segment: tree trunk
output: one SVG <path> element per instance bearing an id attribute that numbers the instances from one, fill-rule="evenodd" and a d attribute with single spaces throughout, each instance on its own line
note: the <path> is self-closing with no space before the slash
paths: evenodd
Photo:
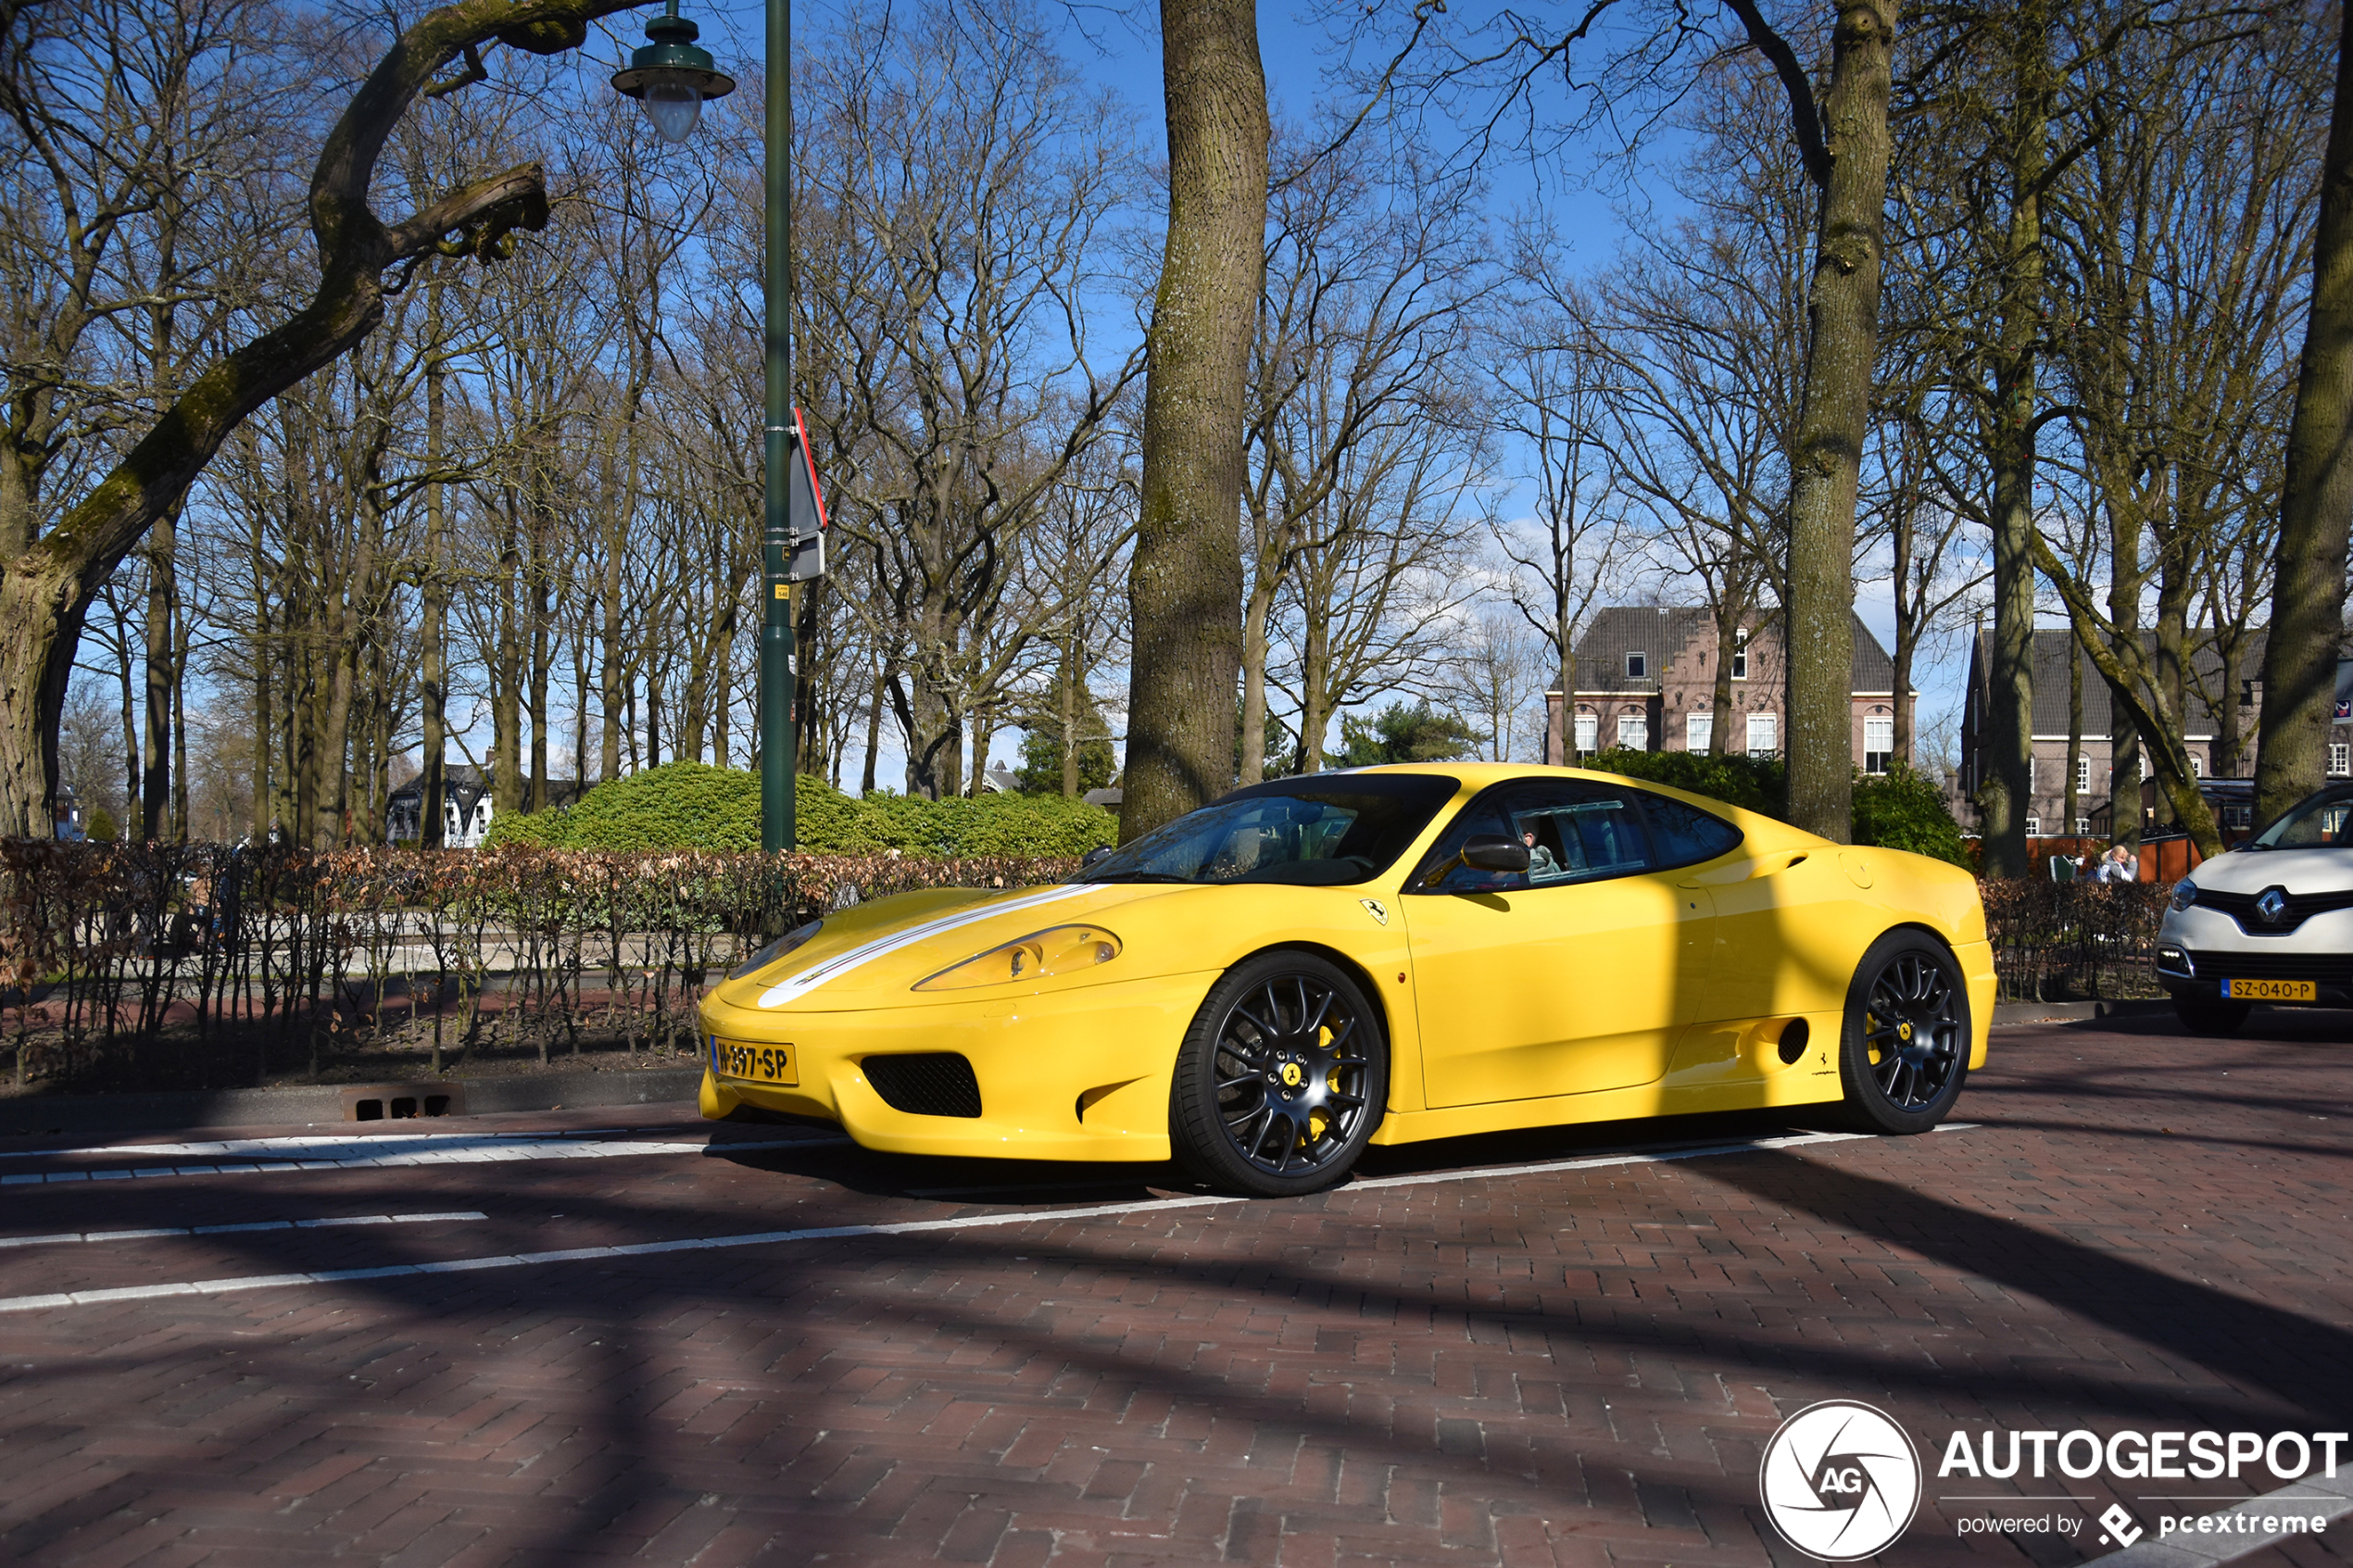
<path id="1" fill-rule="evenodd" d="M 2186 646 L 2188 638 L 2187 621 L 2191 586 L 2188 571 L 2177 562 L 2179 551 L 2168 552 L 2160 569 L 2154 658 L 2154 684 L 2164 698 L 2164 710 L 2174 716 L 2185 742 L 2189 717 L 2185 699 L 2188 692 Z M 2179 821 L 2162 794 L 2158 803 L 2160 822 L 2171 827 Z"/>
<path id="2" fill-rule="evenodd" d="M 145 839 L 154 842 L 171 838 L 170 805 L 176 562 L 174 508 L 158 519 L 149 535 L 145 631 L 145 709 L 141 819 Z"/>
<path id="3" fill-rule="evenodd" d="M 448 607 L 447 498 L 445 484 L 438 476 L 446 442 L 446 361 L 440 353 L 442 283 L 437 277 L 427 285 L 426 338 L 434 357 L 426 370 L 425 463 L 432 477 L 425 487 L 426 539 L 421 571 L 420 687 L 422 738 L 418 842 L 421 848 L 438 849 L 447 846 L 447 671 L 445 643 Z"/>
<path id="4" fill-rule="evenodd" d="M 1240 655 L 1239 763 L 1237 784 L 1249 785 L 1262 782 L 1265 775 L 1265 739 L 1266 710 L 1266 666 L 1269 654 L 1269 623 L 1276 590 L 1262 570 L 1261 578 L 1251 583 L 1244 611 Z"/>
<path id="5" fill-rule="evenodd" d="M 2010 219 L 2002 257 L 2000 320 L 1995 349 L 1994 403 L 1985 417 L 1994 490 L 1991 508 L 1994 619 L 1986 731 L 1986 771 L 1979 794 L 1985 876 L 2023 877 L 2031 871 L 2024 825 L 2032 797 L 2031 749 L 2035 523 L 2032 495 L 2036 459 L 2037 345 L 2042 331 L 2044 257 L 2039 195 L 2047 128 L 2041 106 L 2048 23 L 2038 4 L 2020 10 L 2013 60 L 2014 121 L 2009 150 Z"/>
<path id="6" fill-rule="evenodd" d="M 1787 653 L 1789 684 L 1788 798 L 1792 823 L 1839 843 L 1851 837 L 1853 614 L 1855 518 L 1876 353 L 1890 137 L 1888 109 L 1898 0 L 1841 0 L 1833 34 L 1831 79 L 1821 118 L 1830 163 L 1821 203 L 1820 239 L 1810 284 L 1805 394 L 1793 451 Z"/>
<path id="7" fill-rule="evenodd" d="M 1171 214 L 1149 340 L 1139 519 L 1129 579 L 1133 647 L 1121 836 L 1129 840 L 1226 792 L 1233 775 L 1242 583 L 1239 509 L 1243 481 L 1247 365 L 1263 282 L 1268 169 L 1269 121 L 1253 0 L 1162 0 L 1162 18 Z"/>
<path id="8" fill-rule="evenodd" d="M 2083 735 L 2083 664 L 2081 646 L 2070 642 L 2070 647 L 2069 726 L 2064 781 L 2065 799 L 2062 816 L 2062 833 L 2075 834 L 2080 807 L 2080 779 Z"/>
<path id="9" fill-rule="evenodd" d="M 1077 697 L 1080 680 L 1078 647 L 1082 633 L 1076 622 L 1064 632 L 1057 684 L 1059 704 L 1061 795 L 1068 800 L 1080 795 L 1079 749 L 1080 704 Z M 1263 718 L 1260 734 L 1263 750 Z M 1243 783 L 1252 782 L 1246 772 Z"/>
<path id="10" fill-rule="evenodd" d="M 2143 823 L 2139 729 L 2121 704 L 2111 704 L 2109 805 L 2111 840 L 2126 844 L 2137 855 Z M 2138 514 L 2128 515 L 2110 508 L 2110 581 L 2108 612 L 2118 640 L 2137 639 L 2143 577 L 2140 563 L 2141 531 Z"/>
<path id="11" fill-rule="evenodd" d="M 2343 636 L 2342 612 L 2353 491 L 2353 7 L 2347 7 L 2341 22 L 2339 56 L 2314 253 L 2314 283 L 2286 453 L 2271 626 L 2263 662 L 2255 808 L 2259 822 L 2274 818 L 2324 783 L 2337 658 Z"/>
<path id="12" fill-rule="evenodd" d="M 1893 652 L 1893 756 L 1907 767 L 1911 766 L 1914 716 L 1907 696 L 1920 632 L 1919 617 L 1908 590 L 1917 525 L 1916 509 L 1907 493 L 1897 499 L 1892 534 L 1892 586 L 1894 618 Z"/>

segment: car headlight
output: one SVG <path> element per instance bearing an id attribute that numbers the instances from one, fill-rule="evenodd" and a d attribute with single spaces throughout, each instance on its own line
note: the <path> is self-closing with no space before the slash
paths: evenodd
<path id="1" fill-rule="evenodd" d="M 757 972 L 805 944 L 818 935 L 824 922 L 820 920 L 808 922 L 764 945 L 727 973 L 728 980 L 741 979 Z"/>
<path id="2" fill-rule="evenodd" d="M 912 990 L 932 991 L 1038 980 L 1079 972 L 1111 960 L 1122 950 L 1118 937 L 1105 930 L 1088 925 L 1069 925 L 1049 928 L 992 948 L 919 982 Z"/>
<path id="3" fill-rule="evenodd" d="M 2196 903 L 2197 892 L 2195 884 L 2185 879 L 2175 886 L 2170 904 L 2171 909 L 2177 911 L 2186 909 Z"/>

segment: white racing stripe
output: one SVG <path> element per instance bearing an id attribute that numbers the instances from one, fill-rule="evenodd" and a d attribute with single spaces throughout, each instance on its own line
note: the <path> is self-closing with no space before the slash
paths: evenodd
<path id="1" fill-rule="evenodd" d="M 228 1278 L 0 1298 L 0 1313 L 183 1296 L 209 1296 L 271 1288 L 536 1266 L 571 1261 L 621 1259 L 871 1236 L 889 1236 L 1061 1222 L 1257 1202 L 1243 1197 L 1213 1195 L 908 1222 L 798 1229 L 452 1260 L 434 1262 Z M 1705 1158 L 1868 1137 L 1860 1134 L 1803 1134 L 1648 1153 L 1620 1153 L 1516 1166 L 1483 1168 L 1353 1183 L 1335 1190 L 1341 1196 L 1357 1187 L 1396 1186 Z M 1947 1130 L 1960 1130 L 1968 1124 L 1948 1124 Z"/>
<path id="2" fill-rule="evenodd" d="M 708 1145 L 703 1142 L 591 1141 L 482 1136 L 438 1140 L 424 1148 L 406 1138 L 353 1140 L 328 1157 L 226 1163 L 151 1166 L 126 1170 L 34 1172 L 0 1176 L 0 1186 L 307 1171 L 356 1170 L 446 1164 L 688 1154 L 838 1146 L 851 1141 L 846 1138 L 790 1138 Z"/>
<path id="3" fill-rule="evenodd" d="M 1026 897 L 958 910 L 947 916 L 871 940 L 770 986 L 757 1000 L 760 1008 L 772 1009 L 784 1005 L 873 960 L 928 938 L 1001 915 L 1035 908 L 1101 890 L 1100 884 L 1077 884 L 1054 887 Z"/>
<path id="4" fill-rule="evenodd" d="M 449 1212 L 333 1217 L 303 1220 L 256 1222 L 189 1227 L 138 1229 L 105 1232 L 71 1233 L 0 1238 L 0 1248 L 77 1243 L 98 1243 L 166 1237 L 195 1236 L 371 1225 L 481 1221 L 488 1217 L 483 1211 L 455 1211 Z"/>

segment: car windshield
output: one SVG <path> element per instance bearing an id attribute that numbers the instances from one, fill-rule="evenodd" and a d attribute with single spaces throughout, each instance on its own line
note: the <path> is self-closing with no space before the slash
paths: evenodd
<path id="1" fill-rule="evenodd" d="M 1379 873 L 1397 859 L 1458 789 L 1457 780 L 1443 776 L 1318 774 L 1252 786 L 1170 822 L 1114 852 L 1080 874 L 1079 882 L 1246 883 L 1339 885 L 1359 883 Z"/>
<path id="2" fill-rule="evenodd" d="M 2320 792 L 2301 802 L 2255 837 L 2252 848 L 2344 847 L 2353 844 L 2353 791 L 2339 787 Z"/>

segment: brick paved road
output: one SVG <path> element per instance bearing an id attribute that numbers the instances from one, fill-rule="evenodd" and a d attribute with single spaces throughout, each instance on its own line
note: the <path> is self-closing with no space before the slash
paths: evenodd
<path id="1" fill-rule="evenodd" d="M 570 1134 L 572 1156 L 0 1185 L 0 1236 L 95 1236 L 0 1249 L 0 1297 L 434 1262 L 660 1240 L 1131 1204 L 1124 1212 L 0 1311 L 0 1559 L 46 1564 L 577 1564 L 598 1562 L 1537 1563 L 1797 1562 L 1762 1521 L 1755 1479 L 1762 1447 L 1784 1414 L 1831 1396 L 1881 1404 L 1935 1458 L 1952 1430 L 2340 1429 L 2353 1424 L 2351 1015 L 2302 1014 L 2218 1046 L 2147 1025 L 2005 1030 L 1960 1108 L 1975 1130 L 1510 1175 L 1478 1169 L 1679 1140 L 1785 1133 L 1772 1119 L 1592 1128 L 1383 1152 L 1365 1174 L 1455 1176 L 1280 1203 L 1182 1205 L 1173 1172 L 884 1160 L 833 1142 L 729 1151 L 801 1133 L 702 1125 L 673 1110 L 473 1119 L 466 1132 Z M 1888 1562 L 2077 1560 L 2096 1537 L 1957 1536 L 1959 1522 L 2029 1507 L 1950 1500 L 1954 1493 L 2068 1491 L 2085 1500 L 2032 1507 L 2081 1522 L 2118 1496 L 2102 1484 L 1938 1481 Z M 0 1143 L 0 1175 L 249 1164 L 250 1150 L 83 1156 Z M 465 1212 L 484 1217 L 107 1239 L 104 1232 Z M 2272 1561 L 2344 1562 L 2353 1521 Z M 2266 1475 L 2175 1487 L 2226 1501 L 2282 1485 Z M 709 1153 L 611 1152 L 611 1148 L 711 1139 Z"/>

